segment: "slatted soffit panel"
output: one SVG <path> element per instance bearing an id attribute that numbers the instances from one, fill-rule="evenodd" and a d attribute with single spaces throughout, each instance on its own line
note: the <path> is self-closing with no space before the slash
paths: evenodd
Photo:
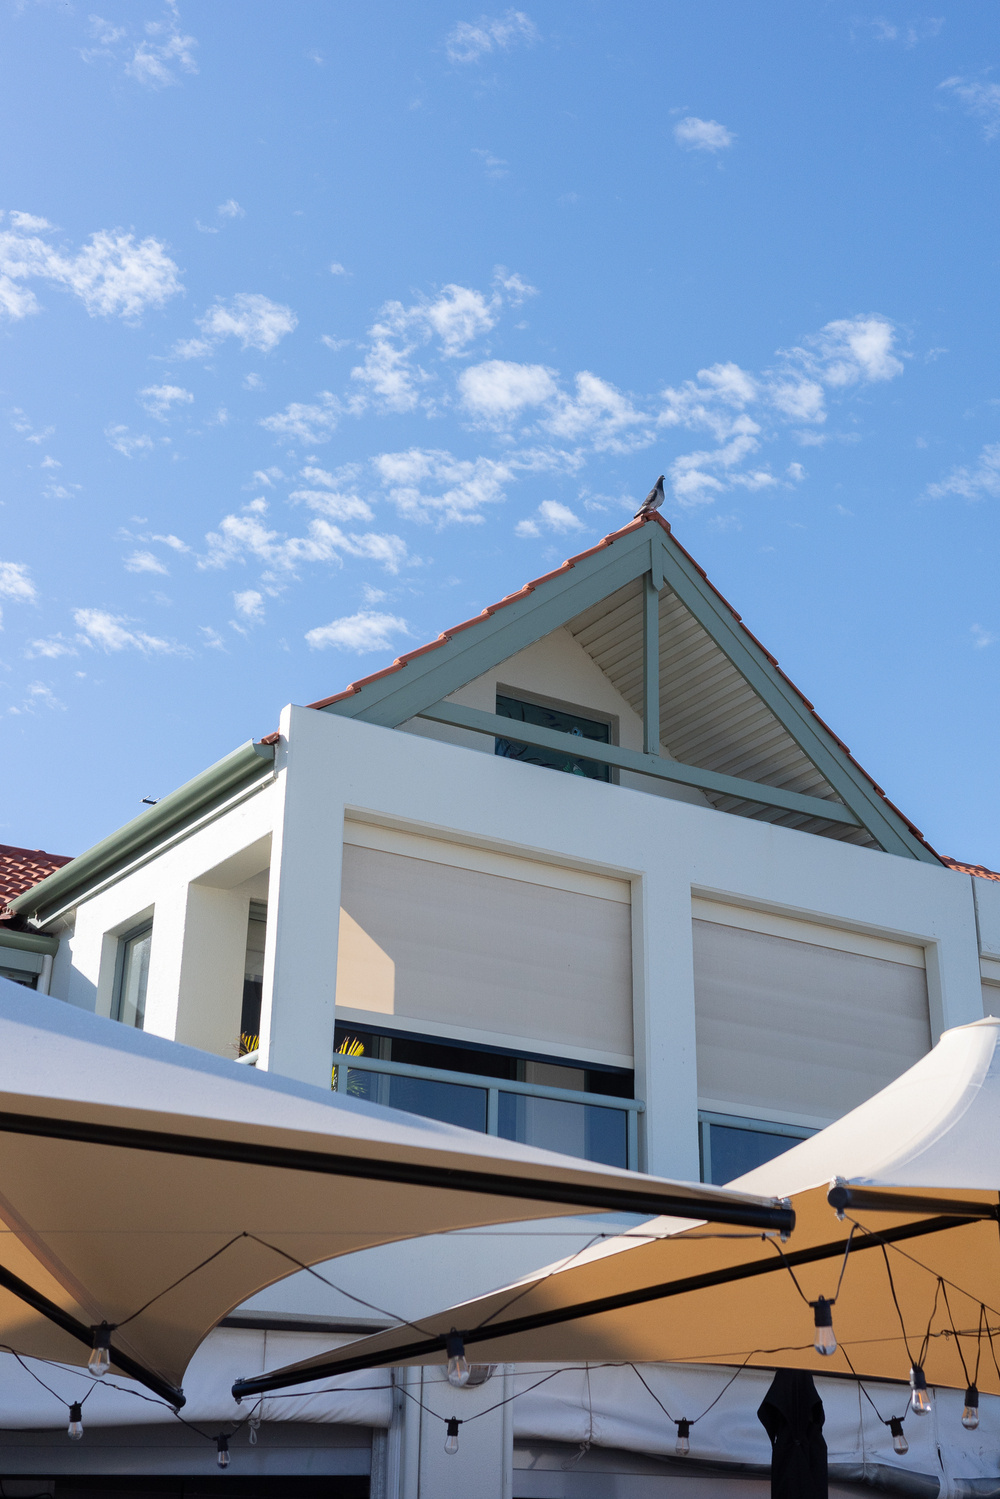
<path id="1" fill-rule="evenodd" d="M 939 856 L 855 760 L 674 537 L 667 522 L 656 514 L 637 520 L 422 647 L 312 707 L 392 728 L 419 717 L 480 732 L 515 737 L 513 721 L 448 702 L 449 695 L 555 630 L 565 627 L 647 725 L 647 753 L 601 745 L 593 756 L 645 776 L 697 786 L 715 809 L 937 864 Z M 524 742 L 562 749 L 563 734 L 518 724 Z M 759 800 L 752 793 L 754 786 L 769 789 Z"/>

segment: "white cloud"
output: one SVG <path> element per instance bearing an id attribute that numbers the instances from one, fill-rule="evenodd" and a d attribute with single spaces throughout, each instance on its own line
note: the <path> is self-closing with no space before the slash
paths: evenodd
<path id="1" fill-rule="evenodd" d="M 164 421 L 174 407 L 192 403 L 194 399 L 193 393 L 177 385 L 162 384 L 148 387 L 139 392 L 138 401 L 148 413 Z"/>
<path id="2" fill-rule="evenodd" d="M 370 506 L 356 494 L 318 490 L 300 489 L 292 492 L 289 497 L 291 501 L 304 503 L 312 510 L 335 520 L 356 520 L 371 521 L 375 516 Z"/>
<path id="3" fill-rule="evenodd" d="M 222 652 L 226 652 L 226 646 L 222 638 L 214 628 L 207 626 L 199 626 L 199 632 L 203 638 L 202 643 L 205 647 L 218 650 Z"/>
<path id="4" fill-rule="evenodd" d="M 119 316 L 129 321 L 136 321 L 147 308 L 159 306 L 182 290 L 177 265 L 169 258 L 162 243 L 150 237 L 136 243 L 135 237 L 120 230 L 98 231 L 76 252 L 63 252 L 35 233 L 25 233 L 20 226 L 31 216 L 12 214 L 13 228 L 0 231 L 0 308 L 15 320 L 40 310 L 33 292 L 21 283 L 42 279 L 67 288 L 82 300 L 90 315 Z"/>
<path id="5" fill-rule="evenodd" d="M 245 217 L 245 210 L 233 197 L 218 206 L 216 212 L 219 217 L 230 220 Z"/>
<path id="6" fill-rule="evenodd" d="M 276 413 L 260 420 L 260 425 L 285 440 L 307 446 L 317 445 L 329 440 L 339 421 L 341 406 L 337 398 L 328 391 L 318 392 L 319 404 L 290 403 L 283 413 Z"/>
<path id="7" fill-rule="evenodd" d="M 500 360 L 492 360 L 463 370 L 457 382 L 462 404 L 470 411 L 488 418 L 515 416 L 526 407 L 542 405 L 556 397 L 557 389 L 552 370 L 540 365 L 529 365 Z"/>
<path id="8" fill-rule="evenodd" d="M 147 550 L 136 550 L 124 560 L 124 565 L 127 571 L 134 573 L 143 573 L 168 574 L 168 568 L 151 552 Z"/>
<path id="9" fill-rule="evenodd" d="M 61 633 L 44 639 L 38 639 L 32 642 L 25 652 L 29 659 L 38 657 L 53 659 L 64 656 L 77 656 L 78 652 L 74 644 L 63 637 Z"/>
<path id="10" fill-rule="evenodd" d="M 514 533 L 520 537 L 539 537 L 542 533 L 542 528 L 561 534 L 587 529 L 586 524 L 567 506 L 557 501 L 547 500 L 540 504 L 536 513 L 538 519 L 527 519 L 517 523 Z"/>
<path id="11" fill-rule="evenodd" d="M 224 517 L 217 530 L 207 535 L 208 553 L 198 564 L 201 569 L 223 568 L 231 562 L 243 562 L 251 556 L 287 573 L 292 573 L 302 563 L 323 563 L 342 564 L 342 554 L 377 562 L 390 572 L 396 573 L 407 557 L 406 545 L 399 536 L 367 532 L 346 534 L 324 517 L 309 522 L 306 537 L 288 537 L 268 528 L 263 519 L 267 509 L 266 501 L 256 500 L 239 515 L 231 514 Z"/>
<path id="12" fill-rule="evenodd" d="M 509 165 L 506 160 L 495 156 L 487 150 L 480 148 L 472 148 L 472 154 L 478 157 L 481 161 L 486 175 L 494 180 L 500 180 L 509 175 Z"/>
<path id="13" fill-rule="evenodd" d="M 797 359 L 827 385 L 836 387 L 849 385 L 861 381 L 879 381 L 892 379 L 903 372 L 903 365 L 893 352 L 896 334 L 893 324 L 887 319 L 878 315 L 864 315 L 830 322 L 818 333 L 805 339 L 806 347 L 792 350 L 789 357 Z"/>
<path id="14" fill-rule="evenodd" d="M 29 574 L 29 569 L 26 564 L 7 562 L 0 562 L 0 597 L 23 603 L 35 603 L 37 599 L 37 589 Z"/>
<path id="15" fill-rule="evenodd" d="M 22 211 L 12 210 L 9 214 L 11 224 L 17 229 L 30 232 L 50 230 L 53 226 L 46 220 Z"/>
<path id="16" fill-rule="evenodd" d="M 171 352 L 178 358 L 203 358 L 228 337 L 239 338 L 243 351 L 252 348 L 264 353 L 272 351 L 285 336 L 293 331 L 298 323 L 297 315 L 287 306 L 276 303 L 261 294 L 238 293 L 227 303 L 219 299 L 196 323 L 203 333 L 203 337 L 180 341 Z"/>
<path id="17" fill-rule="evenodd" d="M 43 469 L 57 469 L 62 466 L 60 461 L 49 455 L 42 460 L 40 467 Z"/>
<path id="18" fill-rule="evenodd" d="M 635 409 L 630 399 L 611 384 L 585 370 L 575 376 L 576 396 L 560 395 L 551 413 L 541 424 L 554 436 L 571 440 L 585 439 L 598 451 L 608 451 L 621 454 L 636 450 L 652 441 L 652 426 L 645 414 Z"/>
<path id="19" fill-rule="evenodd" d="M 736 139 L 735 135 L 719 122 L 712 120 L 704 120 L 690 115 L 678 122 L 674 129 L 674 136 L 678 143 L 688 149 L 715 152 L 731 147 Z"/>
<path id="20" fill-rule="evenodd" d="M 244 389 L 252 391 L 259 391 L 265 388 L 263 379 L 258 373 L 250 373 L 245 376 L 242 383 Z"/>
<path id="21" fill-rule="evenodd" d="M 523 11 L 510 9 L 501 17 L 482 17 L 476 23 L 458 22 L 445 41 L 447 56 L 452 63 L 463 64 L 474 63 L 497 50 L 506 51 L 519 44 L 531 44 L 540 38 L 535 25 Z"/>
<path id="22" fill-rule="evenodd" d="M 126 649 L 136 649 L 145 654 L 186 654 L 184 648 L 161 638 L 128 628 L 128 621 L 124 618 L 99 609 L 76 609 L 74 613 L 74 621 L 81 633 L 78 638 L 82 644 L 92 647 L 99 647 L 108 652 L 116 652 Z"/>
<path id="23" fill-rule="evenodd" d="M 264 619 L 264 606 L 263 595 L 258 591 L 249 589 L 233 593 L 234 602 L 237 612 L 249 623 L 261 623 Z"/>
<path id="24" fill-rule="evenodd" d="M 179 538 L 171 533 L 167 534 L 154 534 L 151 538 L 152 541 L 161 543 L 180 553 L 185 553 L 191 550 L 189 546 Z"/>
<path id="25" fill-rule="evenodd" d="M 360 611 L 354 615 L 340 618 L 325 626 L 315 628 L 307 632 L 305 638 L 310 647 L 317 649 L 332 647 L 361 654 L 390 648 L 393 636 L 410 634 L 406 621 L 396 616 L 368 611 Z"/>
<path id="26" fill-rule="evenodd" d="M 801 482 L 806 478 L 806 472 L 803 466 L 800 462 L 792 462 L 787 466 L 786 473 L 790 480 L 796 483 Z"/>
<path id="27" fill-rule="evenodd" d="M 145 434 L 132 435 L 127 426 L 120 424 L 112 424 L 105 428 L 105 436 L 113 448 L 127 457 L 144 456 L 153 451 L 154 444 L 151 438 Z"/>
<path id="28" fill-rule="evenodd" d="M 343 264 L 339 262 L 332 262 L 329 267 L 329 272 L 335 276 L 344 276 L 348 274 Z"/>
<path id="29" fill-rule="evenodd" d="M 147 22 L 145 26 L 146 39 L 131 48 L 131 55 L 125 65 L 125 72 L 146 87 L 158 89 L 179 83 L 177 70 L 192 74 L 199 72 L 193 54 L 198 44 L 195 38 L 181 33 L 177 25 L 176 10 L 172 8 L 165 22 Z M 115 44 L 120 38 L 120 33 L 114 39 Z"/>
<path id="30" fill-rule="evenodd" d="M 982 122 L 984 135 L 987 140 L 995 139 L 1000 133 L 1000 83 L 964 79 L 959 76 L 953 76 L 942 82 L 938 87 L 952 92 L 964 105 L 968 113 Z"/>
<path id="31" fill-rule="evenodd" d="M 351 370 L 351 378 L 368 388 L 377 399 L 379 406 L 385 410 L 399 412 L 411 411 L 417 404 L 416 382 L 426 380 L 427 376 L 421 370 L 412 368 L 408 358 L 411 348 L 398 349 L 381 330 L 380 324 L 372 330 L 375 335 L 362 364 Z M 363 409 L 363 402 L 356 410 Z"/>
<path id="32" fill-rule="evenodd" d="M 975 465 L 955 467 L 944 479 L 929 485 L 927 489 L 928 496 L 938 499 L 952 494 L 973 502 L 989 497 L 1000 498 L 1000 442 L 983 447 Z"/>
<path id="33" fill-rule="evenodd" d="M 481 506 L 504 500 L 504 486 L 512 477 L 512 469 L 508 464 L 483 457 L 462 461 L 446 451 L 412 448 L 405 452 L 387 453 L 376 456 L 372 461 L 389 498 L 406 519 L 423 522 L 482 522 Z"/>
<path id="34" fill-rule="evenodd" d="M 984 649 L 997 642 L 1000 637 L 997 633 L 988 630 L 978 624 L 974 624 L 970 627 L 973 638 L 973 646 L 977 649 Z"/>

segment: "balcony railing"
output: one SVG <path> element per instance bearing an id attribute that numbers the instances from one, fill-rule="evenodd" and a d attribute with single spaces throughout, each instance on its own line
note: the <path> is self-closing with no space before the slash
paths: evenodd
<path id="1" fill-rule="evenodd" d="M 644 1111 L 643 1101 L 414 1065 L 364 1056 L 334 1055 L 334 1088 L 339 1092 L 500 1137 L 623 1168 L 638 1170 L 638 1114 Z"/>

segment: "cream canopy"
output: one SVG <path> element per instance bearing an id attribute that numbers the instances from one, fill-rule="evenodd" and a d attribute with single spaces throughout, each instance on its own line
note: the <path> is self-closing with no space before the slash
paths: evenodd
<path id="1" fill-rule="evenodd" d="M 771 1236 L 686 1226 L 665 1217 L 506 1288 L 421 1321 L 422 1337 L 405 1327 L 354 1343 L 346 1350 L 237 1383 L 233 1393 L 249 1394 L 374 1365 L 441 1362 L 445 1337 L 452 1327 L 462 1332 L 470 1359 L 486 1362 L 647 1361 L 797 1367 L 813 1371 L 906 1380 L 912 1361 L 922 1362 L 928 1383 L 963 1389 L 976 1379 L 981 1390 L 1000 1395 L 1000 1376 L 989 1333 L 1000 1359 L 1000 1021 L 990 1019 L 947 1032 L 934 1050 L 886 1089 L 827 1129 L 733 1184 L 742 1190 L 791 1195 L 797 1226 L 787 1246 Z M 809 1304 L 821 1297 L 836 1298 L 832 1319 L 839 1346 L 833 1357 L 821 1357 L 813 1349 L 814 1317 Z M 832 1178 L 847 1180 L 835 1196 L 847 1215 L 841 1222 L 827 1199 Z"/>
<path id="2" fill-rule="evenodd" d="M 179 1406 L 184 1369 L 204 1336 L 235 1306 L 298 1268 L 387 1241 L 478 1225 L 571 1215 L 581 1209 L 719 1216 L 723 1221 L 790 1222 L 788 1211 L 744 1193 L 663 1181 L 569 1159 L 300 1085 L 136 1031 L 0 979 L 0 1346 L 35 1357 L 85 1364 L 96 1326 L 110 1325 L 113 1366 Z"/>

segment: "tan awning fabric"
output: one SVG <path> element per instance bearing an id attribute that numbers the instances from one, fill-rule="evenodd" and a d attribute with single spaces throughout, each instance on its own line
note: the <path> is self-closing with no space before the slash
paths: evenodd
<path id="1" fill-rule="evenodd" d="M 991 1020 L 946 1033 L 938 1047 L 901 1078 L 837 1123 L 741 1181 L 760 1190 L 791 1190 L 797 1225 L 787 1243 L 723 1229 L 659 1220 L 500 1291 L 420 1321 L 424 1339 L 405 1327 L 352 1344 L 349 1349 L 261 1377 L 277 1388 L 307 1378 L 386 1363 L 441 1363 L 444 1355 L 432 1342 L 455 1327 L 465 1335 L 468 1357 L 477 1362 L 647 1361 L 797 1367 L 817 1372 L 906 1380 L 911 1362 L 922 1357 L 928 1383 L 964 1389 L 978 1365 L 978 1388 L 1000 1395 L 1000 1379 L 987 1336 L 977 1337 L 983 1305 L 1000 1360 L 1000 1236 L 997 1221 L 1000 1175 L 1000 1023 Z M 827 1201 L 829 1179 L 838 1174 L 901 1205 L 899 1212 L 851 1207 L 842 1223 Z M 837 1297 L 832 1320 L 839 1347 L 831 1358 L 814 1352 L 812 1300 Z M 984 1219 L 964 1222 L 947 1218 L 942 1202 L 968 1202 Z M 859 1221 L 838 1296 L 837 1292 L 851 1219 Z M 903 1212 L 902 1199 L 929 1196 L 932 1204 Z"/>
<path id="2" fill-rule="evenodd" d="M 639 1211 L 683 1203 L 682 1211 L 767 1218 L 774 1208 L 747 1195 L 637 1176 L 428 1121 L 284 1080 L 135 1031 L 0 980 L 0 1281 L 0 1342 L 26 1355 L 84 1363 L 89 1351 L 73 1333 L 104 1322 L 114 1325 L 115 1365 L 170 1397 L 200 1341 L 231 1309 L 296 1268 L 384 1242 L 471 1226 L 573 1214 L 582 1208 Z"/>

